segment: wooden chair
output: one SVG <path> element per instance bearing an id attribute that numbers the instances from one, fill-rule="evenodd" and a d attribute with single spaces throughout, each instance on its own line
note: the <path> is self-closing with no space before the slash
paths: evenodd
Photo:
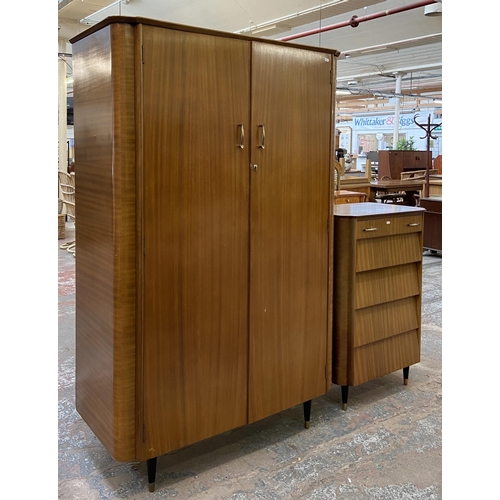
<path id="1" fill-rule="evenodd" d="M 76 217 L 75 206 L 75 174 L 67 174 L 66 172 L 58 171 L 59 189 L 59 195 L 69 219 L 75 222 Z M 76 241 L 75 240 L 64 243 L 59 247 L 67 250 L 76 256 Z"/>

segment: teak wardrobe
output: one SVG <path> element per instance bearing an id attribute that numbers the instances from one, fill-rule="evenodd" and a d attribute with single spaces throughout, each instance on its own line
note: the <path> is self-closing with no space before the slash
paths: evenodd
<path id="1" fill-rule="evenodd" d="M 332 360 L 333 172 L 334 102 L 337 51 L 256 39 L 140 18 L 110 17 L 71 40 L 73 44 L 76 183 L 76 408 L 116 461 L 147 460 L 150 488 L 153 489 L 157 456 L 303 403 L 307 426 L 312 399 L 326 393 L 331 386 Z"/>

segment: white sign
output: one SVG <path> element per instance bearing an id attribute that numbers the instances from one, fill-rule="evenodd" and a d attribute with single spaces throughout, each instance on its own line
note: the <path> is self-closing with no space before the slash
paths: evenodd
<path id="1" fill-rule="evenodd" d="M 353 117 L 352 123 L 354 127 L 358 129 L 363 128 L 368 128 L 372 130 L 377 128 L 384 129 L 390 128 L 394 128 L 395 119 L 396 119 L 394 115 L 384 116 L 355 117 Z M 402 115 L 399 119 L 399 127 L 404 128 L 415 127 L 413 115 Z"/>

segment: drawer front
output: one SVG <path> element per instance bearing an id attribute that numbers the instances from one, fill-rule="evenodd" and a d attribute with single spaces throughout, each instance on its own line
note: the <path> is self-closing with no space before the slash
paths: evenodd
<path id="1" fill-rule="evenodd" d="M 383 339 L 389 338 L 414 329 L 419 329 L 420 325 L 420 312 L 419 308 L 420 304 L 419 297 L 415 296 L 366 308 L 356 310 L 354 316 L 354 334 L 353 343 L 354 347 L 377 342 Z"/>
<path id="2" fill-rule="evenodd" d="M 421 262 L 422 258 L 422 232 L 416 232 L 407 234 L 399 234 L 383 238 L 363 239 L 356 242 L 356 254 L 355 271 L 359 272 L 415 262 Z"/>
<path id="3" fill-rule="evenodd" d="M 417 214 L 400 217 L 392 217 L 362 220 L 359 220 L 356 224 L 356 239 L 361 239 L 374 238 L 399 234 L 403 234 L 421 232 L 423 228 L 423 216 L 421 212 Z"/>
<path id="4" fill-rule="evenodd" d="M 353 371 L 348 378 L 347 384 L 354 386 L 385 375 L 408 366 L 418 363 L 420 360 L 420 337 L 418 331 L 414 330 L 370 345 L 360 347 L 354 350 L 354 354 Z"/>
<path id="5" fill-rule="evenodd" d="M 420 295 L 419 271 L 420 263 L 412 263 L 399 266 L 395 266 L 357 273 L 355 278 L 356 282 L 355 287 L 355 308 L 360 309 L 408 297 Z"/>
<path id="6" fill-rule="evenodd" d="M 344 197 L 339 197 L 335 198 L 335 204 L 339 205 L 342 204 L 350 203 L 349 199 Z"/>
<path id="7" fill-rule="evenodd" d="M 339 204 L 358 203 L 363 202 L 365 198 L 365 196 L 360 196 L 352 195 L 354 196 L 344 197 L 337 197 L 335 200 L 335 204 Z"/>

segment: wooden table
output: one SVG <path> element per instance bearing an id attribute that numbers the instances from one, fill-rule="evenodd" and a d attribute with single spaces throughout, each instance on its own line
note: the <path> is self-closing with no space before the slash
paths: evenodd
<path id="1" fill-rule="evenodd" d="M 406 192 L 403 196 L 404 200 L 403 205 L 416 206 L 416 201 L 414 197 L 415 194 L 419 194 L 422 190 L 424 186 L 424 180 L 384 180 L 386 181 L 377 180 L 370 182 L 370 194 L 369 201 L 376 201 L 375 197 L 377 193 L 385 193 Z"/>

